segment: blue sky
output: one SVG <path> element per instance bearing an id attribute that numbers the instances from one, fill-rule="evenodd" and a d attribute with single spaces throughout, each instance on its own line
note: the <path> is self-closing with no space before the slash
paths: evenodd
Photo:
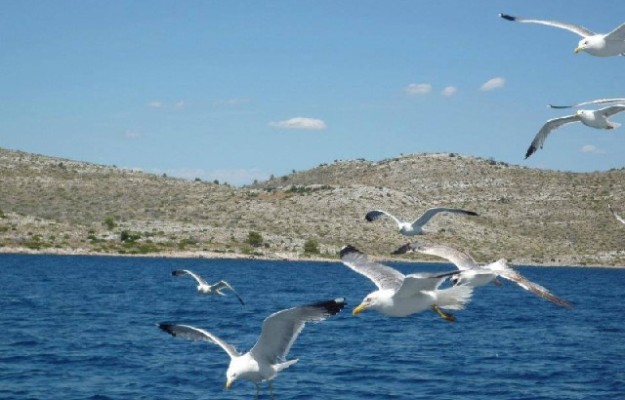
<path id="1" fill-rule="evenodd" d="M 310 168 L 339 159 L 380 160 L 404 154 L 427 152 L 452 152 L 489 158 L 530 167 L 577 171 L 605 170 L 625 166 L 625 128 L 605 132 L 574 124 L 559 129 L 550 136 L 543 149 L 524 161 L 525 151 L 544 121 L 570 112 L 546 108 L 548 103 L 570 103 L 606 97 L 625 97 L 625 57 L 600 58 L 572 53 L 579 39 L 574 33 L 550 27 L 509 22 L 498 18 L 498 13 L 576 23 L 598 32 L 607 32 L 625 21 L 625 2 L 568 0 L 480 1 L 370 1 L 366 0 L 262 1 L 1 1 L 0 6 L 0 147 L 194 179 L 219 180 L 237 185 Z M 612 120 L 625 123 L 625 113 Z"/>

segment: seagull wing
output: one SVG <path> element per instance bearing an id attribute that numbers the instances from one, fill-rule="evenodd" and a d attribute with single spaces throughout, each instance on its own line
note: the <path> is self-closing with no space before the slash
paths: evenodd
<path id="1" fill-rule="evenodd" d="M 609 117 L 620 112 L 625 111 L 625 105 L 621 104 L 617 105 L 607 107 L 597 110 L 600 113 L 606 117 Z"/>
<path id="2" fill-rule="evenodd" d="M 219 292 L 224 289 L 228 289 L 232 291 L 242 305 L 246 304 L 245 303 L 239 295 L 231 285 L 225 281 L 222 280 L 214 285 L 213 288 Z"/>
<path id="3" fill-rule="evenodd" d="M 400 247 L 396 252 L 406 247 L 406 251 L 413 251 L 425 254 L 433 255 L 439 257 L 444 258 L 451 262 L 460 270 L 476 269 L 480 267 L 477 262 L 468 254 L 446 245 L 425 244 L 425 243 L 416 242 Z M 393 252 L 393 254 L 402 254 Z"/>
<path id="4" fill-rule="evenodd" d="M 389 289 L 396 290 L 401 286 L 405 276 L 400 272 L 392 268 L 382 264 L 376 263 L 368 259 L 368 257 L 352 246 L 348 245 L 341 249 L 340 253 L 341 261 L 352 270 L 367 277 L 381 290 Z"/>
<path id="5" fill-rule="evenodd" d="M 449 276 L 455 275 L 459 272 L 455 270 L 450 272 L 440 273 L 422 273 L 406 275 L 402 285 L 395 295 L 398 297 L 411 297 L 420 292 L 436 290 Z"/>
<path id="6" fill-rule="evenodd" d="M 554 130 L 565 124 L 579 121 L 581 119 L 576 115 L 567 116 L 551 119 L 547 121 L 536 135 L 526 153 L 525 157 L 526 159 L 532 155 L 538 149 L 543 147 L 544 142 L 549 134 Z"/>
<path id="7" fill-rule="evenodd" d="M 198 284 L 203 285 L 208 285 L 208 284 L 202 277 L 195 273 L 189 270 L 183 269 L 179 270 L 176 270 L 172 271 L 172 275 L 177 276 L 181 276 L 188 275 L 192 277 L 196 280 Z"/>
<path id="8" fill-rule="evenodd" d="M 209 342 L 217 345 L 223 349 L 230 357 L 231 359 L 240 355 L 233 346 L 207 331 L 202 329 L 187 325 L 176 325 L 165 323 L 159 323 L 158 325 L 160 329 L 172 335 L 192 340 L 200 340 Z"/>
<path id="9" fill-rule="evenodd" d="M 508 265 L 506 261 L 503 259 L 489 265 L 484 266 L 483 268 L 491 270 L 499 276 L 503 278 L 514 282 L 524 289 L 540 297 L 560 306 L 567 308 L 572 308 L 572 306 L 569 302 L 554 295 L 547 289 L 540 285 L 530 281 Z"/>
<path id="10" fill-rule="evenodd" d="M 560 109 L 571 108 L 575 108 L 587 105 L 598 104 L 613 103 L 622 102 L 620 103 L 625 103 L 625 98 L 608 98 L 604 99 L 600 99 L 584 102 L 579 103 L 571 105 L 555 105 L 549 104 L 549 108 Z"/>
<path id="11" fill-rule="evenodd" d="M 390 218 L 395 221 L 396 224 L 400 227 L 401 227 L 401 221 L 390 213 L 380 210 L 371 210 L 373 211 L 369 211 L 365 216 L 365 219 L 370 222 L 374 221 L 382 217 L 382 216 L 386 216 Z"/>
<path id="12" fill-rule="evenodd" d="M 605 40 L 613 40 L 620 41 L 625 40 L 625 23 L 619 26 L 612 31 L 605 35 Z"/>
<path id="13" fill-rule="evenodd" d="M 586 37 L 595 35 L 596 33 L 584 27 L 577 25 L 555 21 L 542 20 L 525 18 L 511 16 L 506 14 L 499 14 L 500 17 L 509 21 L 519 22 L 524 23 L 531 23 L 545 25 L 558 28 L 564 29 L 574 33 L 582 37 Z"/>
<path id="14" fill-rule="evenodd" d="M 418 218 L 412 223 L 413 227 L 419 226 L 423 226 L 433 217 L 437 214 L 443 212 L 457 213 L 461 214 L 477 216 L 478 214 L 472 211 L 454 208 L 447 208 L 440 207 L 436 208 L 431 208 L 427 210 Z"/>
<path id="15" fill-rule="evenodd" d="M 264 320 L 261 334 L 250 353 L 255 359 L 264 361 L 273 364 L 282 360 L 286 357 L 292 345 L 304 327 L 306 322 L 316 321 L 320 321 L 338 313 L 343 309 L 347 302 L 342 298 L 321 302 L 313 304 L 286 309 L 272 314 Z"/>
<path id="16" fill-rule="evenodd" d="M 625 224 L 625 219 L 620 216 L 612 209 L 610 205 L 608 205 L 608 207 L 616 219 L 620 222 L 624 224 Z"/>

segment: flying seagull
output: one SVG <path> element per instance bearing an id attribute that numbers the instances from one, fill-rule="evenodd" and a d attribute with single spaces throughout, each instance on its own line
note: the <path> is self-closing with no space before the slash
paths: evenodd
<path id="1" fill-rule="evenodd" d="M 623 224 L 625 224 L 625 219 L 617 214 L 611 207 L 608 203 L 608 207 L 609 209 L 617 220 Z"/>
<path id="2" fill-rule="evenodd" d="M 472 288 L 468 286 L 458 286 L 442 289 L 438 289 L 442 282 L 449 276 L 457 274 L 457 271 L 442 273 L 422 273 L 406 275 L 388 266 L 371 261 L 367 256 L 349 244 L 340 250 L 341 260 L 347 267 L 368 278 L 377 286 L 378 290 L 368 294 L 361 303 L 353 311 L 353 315 L 357 315 L 367 309 L 372 309 L 389 316 L 396 317 L 403 317 L 430 309 L 449 322 L 454 322 L 455 318 L 452 314 L 445 312 L 440 308 L 460 310 L 470 301 L 472 294 Z"/>
<path id="3" fill-rule="evenodd" d="M 395 221 L 399 228 L 400 233 L 407 236 L 423 235 L 428 231 L 423 228 L 430 220 L 433 217 L 437 214 L 443 212 L 455 213 L 474 216 L 479 215 L 472 211 L 454 208 L 446 208 L 440 207 L 438 208 L 431 208 L 424 212 L 421 216 L 411 223 L 405 221 L 401 221 L 396 217 L 386 211 L 378 210 L 374 210 L 370 211 L 365 215 L 365 219 L 370 222 L 374 221 L 385 215 Z"/>
<path id="4" fill-rule="evenodd" d="M 202 277 L 192 271 L 185 269 L 171 271 L 173 276 L 183 276 L 188 275 L 194 278 L 198 284 L 197 289 L 201 294 L 210 295 L 217 295 L 222 296 L 226 295 L 222 292 L 225 288 L 231 290 L 237 298 L 242 305 L 245 302 L 242 299 L 230 284 L 223 280 L 220 281 L 212 285 L 208 284 Z"/>
<path id="5" fill-rule="evenodd" d="M 273 391 L 272 380 L 283 370 L 296 363 L 297 359 L 286 361 L 286 357 L 292 345 L 304 327 L 306 322 L 321 321 L 340 312 L 344 307 L 346 303 L 342 297 L 334 300 L 324 301 L 312 304 L 290 308 L 269 315 L 263 322 L 261 334 L 256 343 L 249 352 L 241 354 L 230 344 L 206 330 L 187 325 L 177 325 L 166 323 L 158 323 L 159 328 L 173 336 L 179 336 L 186 339 L 206 341 L 218 345 L 230 356 L 230 363 L 226 373 L 226 389 L 230 389 L 233 383 L 240 379 L 248 380 L 254 383 L 256 387 L 256 398 L 258 398 L 260 389 L 260 383 L 268 380 L 270 393 L 273 399 Z"/>
<path id="6" fill-rule="evenodd" d="M 493 281 L 498 277 L 512 281 L 531 293 L 565 308 L 572 308 L 571 304 L 564 300 L 552 294 L 545 288 L 528 280 L 508 265 L 505 259 L 501 259 L 493 263 L 480 266 L 470 255 L 451 247 L 443 245 L 428 244 L 416 242 L 402 246 L 396 250 L 393 254 L 402 254 L 411 251 L 432 255 L 446 259 L 454 264 L 459 270 L 458 274 L 451 278 L 455 285 L 474 287 L 483 286 Z"/>
<path id="7" fill-rule="evenodd" d="M 596 33 L 584 27 L 577 25 L 555 21 L 532 19 L 516 17 L 505 14 L 499 14 L 500 17 L 506 20 L 524 23 L 531 23 L 545 25 L 563 29 L 570 31 L 582 37 L 574 51 L 577 53 L 584 51 L 592 55 L 602 57 L 623 55 L 625 52 L 625 23 L 620 25 L 612 31 L 606 34 Z"/>
<path id="8" fill-rule="evenodd" d="M 575 114 L 548 120 L 543 126 L 534 138 L 527 151 L 525 157 L 526 159 L 532 155 L 535 151 L 542 147 L 548 135 L 554 130 L 563 125 L 575 122 L 580 122 L 587 126 L 599 129 L 605 129 L 609 130 L 617 128 L 621 125 L 608 120 L 609 117 L 625 110 L 625 105 L 615 105 L 596 110 L 578 110 Z"/>
<path id="9" fill-rule="evenodd" d="M 625 98 L 606 98 L 604 99 L 600 99 L 589 101 L 579 103 L 570 105 L 555 105 L 549 104 L 549 108 L 559 109 L 574 108 L 581 107 L 587 105 L 597 104 L 616 103 L 621 103 L 625 104 Z"/>

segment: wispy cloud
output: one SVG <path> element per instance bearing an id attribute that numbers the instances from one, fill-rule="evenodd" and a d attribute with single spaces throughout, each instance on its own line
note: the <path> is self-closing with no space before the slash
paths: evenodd
<path id="1" fill-rule="evenodd" d="M 133 130 L 126 130 L 124 133 L 124 137 L 128 139 L 134 139 L 138 138 L 142 136 L 141 132 Z"/>
<path id="2" fill-rule="evenodd" d="M 505 83 L 505 79 L 501 77 L 496 77 L 489 80 L 482 85 L 479 90 L 482 91 L 490 91 L 495 89 L 504 87 Z"/>
<path id="3" fill-rule="evenodd" d="M 582 153 L 595 154 L 604 154 L 607 152 L 603 149 L 597 148 L 596 146 L 588 144 L 589 145 L 586 145 L 582 146 L 581 151 Z"/>
<path id="4" fill-rule="evenodd" d="M 444 96 L 449 97 L 455 95 L 458 90 L 458 88 L 454 86 L 446 86 L 441 93 Z"/>
<path id="5" fill-rule="evenodd" d="M 162 102 L 157 100 L 154 100 L 147 103 L 147 105 L 150 108 L 161 108 L 163 107 L 163 103 Z"/>
<path id="6" fill-rule="evenodd" d="M 246 104 L 250 102 L 250 98 L 245 98 L 241 97 L 243 98 L 232 98 L 220 100 L 215 101 L 213 104 L 217 106 L 236 106 Z"/>
<path id="7" fill-rule="evenodd" d="M 147 103 L 147 107 L 155 109 L 170 109 L 181 110 L 185 108 L 187 103 L 183 100 L 181 100 L 177 101 L 170 105 L 162 101 L 158 100 L 153 100 Z"/>
<path id="8" fill-rule="evenodd" d="M 422 95 L 429 94 L 432 90 L 432 86 L 431 84 L 423 83 L 418 84 L 412 83 L 403 88 L 407 95 Z"/>
<path id="9" fill-rule="evenodd" d="M 286 129 L 292 129 L 315 130 L 322 130 L 326 129 L 326 125 L 324 121 L 320 119 L 303 117 L 295 117 L 290 119 L 281 121 L 274 122 L 270 122 L 269 126 L 277 128 Z"/>

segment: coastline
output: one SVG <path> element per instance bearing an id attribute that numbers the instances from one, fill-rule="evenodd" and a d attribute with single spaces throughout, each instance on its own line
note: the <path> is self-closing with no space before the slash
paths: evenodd
<path id="1" fill-rule="evenodd" d="M 283 261 L 292 262 L 340 262 L 339 258 L 324 257 L 315 255 L 303 256 L 298 253 L 289 253 L 285 252 L 256 255 L 237 253 L 228 253 L 204 251 L 188 251 L 160 252 L 141 254 L 132 254 L 97 252 L 82 248 L 65 249 L 61 248 L 50 248 L 43 250 L 37 250 L 24 247 L 0 247 L 0 255 L 11 254 L 36 255 L 83 256 L 116 257 L 128 257 L 186 259 L 216 259 L 249 260 Z M 562 267 L 585 268 L 625 269 L 625 266 L 605 265 L 594 264 L 590 265 L 560 264 L 551 262 L 542 264 L 521 262 L 523 263 L 510 262 L 513 266 L 558 268 Z M 435 260 L 423 258 L 398 258 L 370 256 L 374 260 L 381 262 L 450 264 L 447 260 Z"/>

